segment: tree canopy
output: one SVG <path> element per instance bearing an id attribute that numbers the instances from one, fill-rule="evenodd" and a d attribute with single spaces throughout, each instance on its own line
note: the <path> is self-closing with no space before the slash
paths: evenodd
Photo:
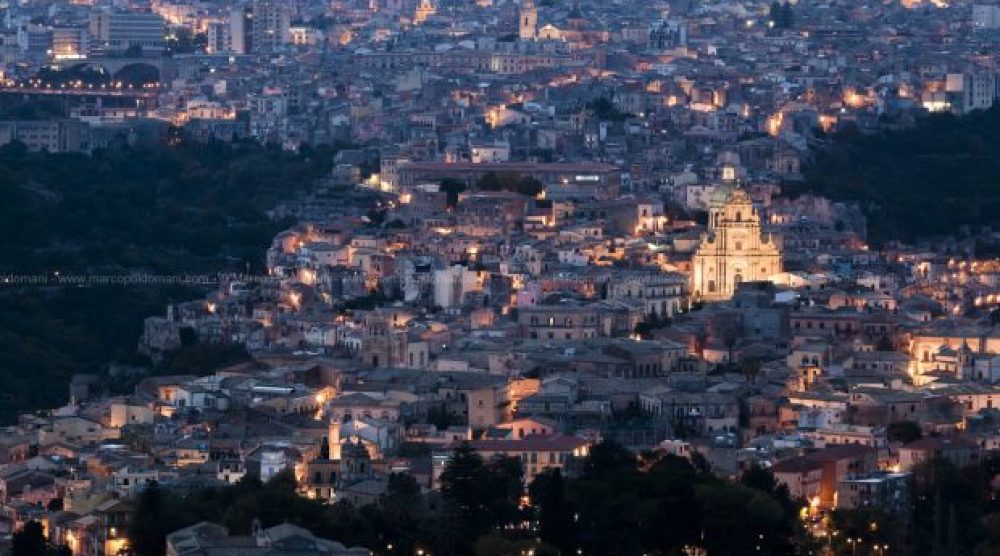
<path id="1" fill-rule="evenodd" d="M 213 141 L 205 145 L 184 141 L 177 145 L 136 146 L 85 154 L 30 153 L 17 143 L 0 148 L 0 294 L 0 377 L 5 381 L 0 397 L 0 423 L 13 419 L 18 412 L 56 406 L 66 401 L 69 377 L 75 373 L 100 373 L 112 358 L 135 350 L 144 318 L 164 313 L 167 304 L 201 297 L 207 286 L 195 284 L 169 284 L 57 286 L 55 276 L 112 275 L 139 273 L 180 277 L 262 269 L 264 251 L 276 233 L 291 223 L 270 219 L 267 212 L 280 202 L 310 191 L 316 179 L 329 173 L 333 148 L 314 149 L 300 155 L 271 150 L 252 143 Z M 23 276 L 37 279 L 35 283 L 19 281 Z"/>
<path id="2" fill-rule="evenodd" d="M 913 129 L 865 135 L 850 127 L 837 134 L 815 151 L 815 161 L 804 168 L 805 182 L 787 185 L 790 193 L 813 192 L 833 199 L 858 202 L 867 216 L 870 238 L 876 243 L 894 240 L 910 241 L 931 236 L 955 234 L 967 229 L 973 232 L 984 226 L 1000 227 L 1000 189 L 995 187 L 995 177 L 1000 171 L 1000 106 L 986 111 L 978 111 L 962 117 L 938 114 L 919 119 Z"/>
<path id="3" fill-rule="evenodd" d="M 540 473 L 524 492 L 521 460 L 501 457 L 485 460 L 466 443 L 457 447 L 442 472 L 440 498 L 422 495 L 414 479 L 406 475 L 390 475 L 387 495 L 377 504 L 356 508 L 342 502 L 331 506 L 296 495 L 294 477 L 286 471 L 265 485 L 249 477 L 235 486 L 180 494 L 151 487 L 141 492 L 128 536 L 140 554 L 161 555 L 165 534 L 203 520 L 218 522 L 238 533 L 246 533 L 255 517 L 266 527 L 284 521 L 302 526 L 322 537 L 373 549 L 392 545 L 398 554 L 412 554 L 419 550 L 441 555 L 496 554 L 578 554 L 678 554 L 686 546 L 702 546 L 711 554 L 730 556 L 759 552 L 779 556 L 807 547 L 796 506 L 765 469 L 756 470 L 737 485 L 720 479 L 676 456 L 649 455 L 639 458 L 611 440 L 595 446 L 576 477 L 568 478 L 556 469 Z"/>
<path id="4" fill-rule="evenodd" d="M 477 181 L 477 189 L 485 191 L 508 191 L 517 193 L 528 196 L 535 196 L 544 190 L 544 184 L 534 178 L 517 174 L 503 172 L 499 173 L 493 172 L 488 172 Z"/>

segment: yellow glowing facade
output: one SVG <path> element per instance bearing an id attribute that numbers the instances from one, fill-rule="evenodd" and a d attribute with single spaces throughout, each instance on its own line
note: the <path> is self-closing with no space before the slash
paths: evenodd
<path id="1" fill-rule="evenodd" d="M 418 24 L 424 23 L 428 18 L 436 13 L 436 7 L 431 0 L 421 0 L 421 1 L 416 10 L 414 18 L 414 22 Z"/>
<path id="2" fill-rule="evenodd" d="M 709 212 L 709 228 L 693 258 L 692 281 L 692 291 L 696 299 L 719 301 L 731 298 L 740 282 L 767 280 L 770 276 L 782 272 L 781 255 L 777 246 L 762 234 L 759 213 L 747 193 L 741 189 L 735 189 L 730 192 L 724 191 L 714 199 Z"/>

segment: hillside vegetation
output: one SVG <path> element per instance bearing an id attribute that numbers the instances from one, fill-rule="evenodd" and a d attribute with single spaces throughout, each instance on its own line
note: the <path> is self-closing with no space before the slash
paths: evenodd
<path id="1" fill-rule="evenodd" d="M 75 286 L 18 282 L 24 276 L 114 275 L 136 273 L 179 275 L 258 271 L 262 268 L 264 251 L 275 234 L 290 223 L 270 220 L 264 212 L 279 202 L 311 190 L 317 178 L 328 174 L 333 153 L 331 149 L 292 154 L 243 143 L 214 142 L 207 145 L 183 143 L 177 146 L 149 146 L 98 152 L 93 155 L 30 153 L 15 144 L 0 150 L 0 378 L 5 386 L 0 394 L 0 423 L 8 421 L 21 411 L 55 406 L 67 401 L 69 376 L 78 372 L 100 372 L 112 357 L 129 358 L 136 345 L 145 316 L 164 313 L 166 304 L 204 294 L 204 288 L 187 285 L 101 285 Z"/>
<path id="2" fill-rule="evenodd" d="M 1000 108 L 964 116 L 934 115 L 918 120 L 916 128 L 865 136 L 852 129 L 834 135 L 816 151 L 816 160 L 805 169 L 805 182 L 788 188 L 791 193 L 814 192 L 834 199 L 859 202 L 868 218 L 871 239 L 876 243 L 897 239 L 911 241 L 926 237 L 978 231 L 981 226 L 1000 228 Z"/>

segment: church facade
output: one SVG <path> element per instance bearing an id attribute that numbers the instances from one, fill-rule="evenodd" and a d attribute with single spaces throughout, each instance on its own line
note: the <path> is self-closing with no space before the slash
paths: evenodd
<path id="1" fill-rule="evenodd" d="M 701 243 L 693 258 L 691 291 L 695 300 L 720 301 L 731 299 L 741 281 L 762 281 L 782 271 L 781 254 L 776 244 L 762 234 L 760 214 L 747 193 L 741 189 L 724 190 L 712 201 L 709 211 L 709 228 L 702 238 Z"/>

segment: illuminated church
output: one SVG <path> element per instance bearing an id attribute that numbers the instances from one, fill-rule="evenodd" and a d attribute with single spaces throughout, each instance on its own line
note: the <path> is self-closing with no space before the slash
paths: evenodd
<path id="1" fill-rule="evenodd" d="M 762 234 L 760 216 L 750 197 L 743 189 L 726 187 L 715 191 L 709 210 L 709 229 L 703 236 L 692 262 L 692 290 L 695 300 L 718 301 L 730 299 L 742 281 L 762 281 L 782 271 L 781 254 L 776 244 Z"/>

